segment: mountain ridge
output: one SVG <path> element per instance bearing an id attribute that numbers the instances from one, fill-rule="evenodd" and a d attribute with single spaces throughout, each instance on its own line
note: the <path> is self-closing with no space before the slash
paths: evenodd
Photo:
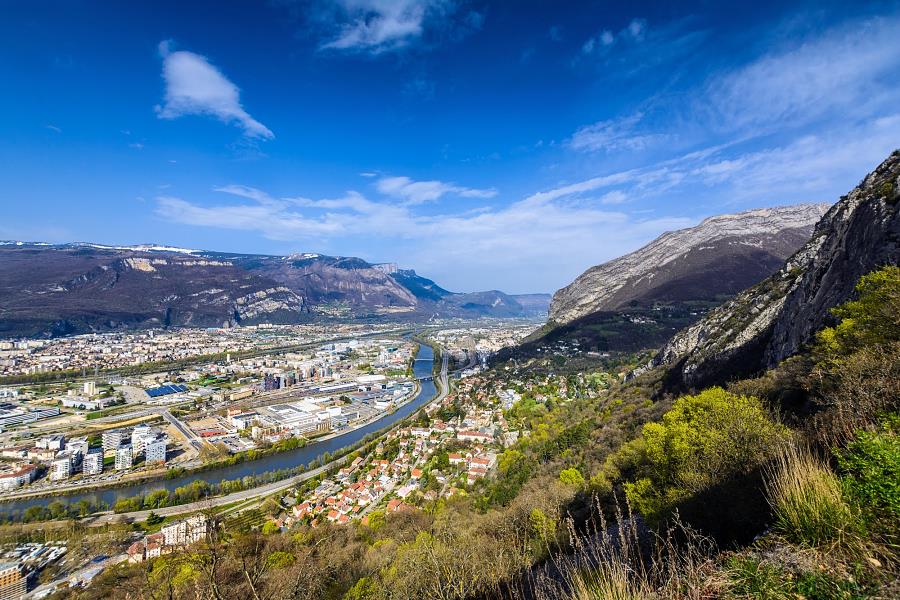
<path id="1" fill-rule="evenodd" d="M 672 387 L 696 387 L 758 372 L 798 352 L 823 327 L 831 323 L 830 309 L 853 297 L 855 283 L 863 275 L 881 266 L 899 264 L 900 253 L 900 150 L 894 152 L 862 180 L 860 184 L 831 207 L 817 224 L 810 240 L 788 259 L 778 271 L 760 283 L 746 290 L 674 336 L 653 359 L 652 365 L 667 368 Z"/>
<path id="2" fill-rule="evenodd" d="M 294 323 L 340 314 L 346 317 L 423 320 L 435 317 L 477 318 L 486 316 L 509 317 L 534 316 L 534 308 L 521 306 L 514 296 L 499 291 L 452 293 L 410 269 L 400 270 L 385 264 L 374 264 L 357 257 L 337 257 L 314 253 L 298 253 L 287 256 L 209 251 L 152 244 L 118 246 L 80 242 L 65 244 L 34 242 L 0 241 L 0 336 L 50 337 L 59 335 L 158 326 L 230 326 L 263 322 Z"/>
<path id="3" fill-rule="evenodd" d="M 775 271 L 783 261 L 808 239 L 814 224 L 825 212 L 827 204 L 802 204 L 759 209 L 709 217 L 696 226 L 665 233 L 640 249 L 588 269 L 572 282 L 554 294 L 549 313 L 550 320 L 561 326 L 600 311 L 613 311 L 636 305 L 649 305 L 658 300 L 672 301 L 711 300 L 735 294 Z"/>

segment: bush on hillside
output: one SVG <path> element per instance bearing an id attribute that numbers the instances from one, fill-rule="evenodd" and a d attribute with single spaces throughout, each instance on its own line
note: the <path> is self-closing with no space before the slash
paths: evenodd
<path id="1" fill-rule="evenodd" d="M 842 481 L 846 494 L 863 509 L 870 525 L 896 535 L 900 521 L 900 437 L 897 432 L 900 422 L 896 417 L 891 421 L 885 422 L 877 432 L 860 431 L 844 450 L 837 452 L 838 463 L 843 474 Z"/>
<path id="2" fill-rule="evenodd" d="M 752 471 L 771 455 L 787 437 L 787 429 L 771 420 L 764 406 L 758 398 L 733 394 L 717 387 L 708 389 L 694 396 L 684 396 L 675 401 L 672 409 L 663 416 L 663 421 L 644 425 L 642 432 L 644 443 L 644 476 L 626 485 L 626 493 L 629 500 L 645 517 L 654 520 L 665 516 L 675 503 L 735 475 Z"/>
<path id="3" fill-rule="evenodd" d="M 839 357 L 848 355 L 862 348 L 894 342 L 900 340 L 900 267 L 888 266 L 869 273 L 861 277 L 855 288 L 858 298 L 834 308 L 832 312 L 841 322 L 836 326 L 823 329 L 818 335 L 817 354 L 826 357 Z"/>
<path id="4" fill-rule="evenodd" d="M 835 326 L 823 329 L 818 335 L 813 350 L 816 367 L 812 372 L 811 383 L 819 406 L 824 410 L 815 418 L 816 437 L 827 446 L 842 446 L 852 440 L 857 430 L 869 428 L 876 424 L 884 414 L 894 414 L 900 411 L 900 305 L 900 267 L 891 266 L 874 271 L 862 277 L 856 287 L 858 298 L 832 309 L 833 314 L 842 320 Z"/>

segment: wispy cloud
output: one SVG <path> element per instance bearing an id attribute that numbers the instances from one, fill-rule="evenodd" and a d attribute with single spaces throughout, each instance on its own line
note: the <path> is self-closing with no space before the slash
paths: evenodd
<path id="1" fill-rule="evenodd" d="M 609 120 L 605 120 L 579 128 L 568 142 L 570 147 L 576 150 L 589 151 L 643 150 L 650 146 L 664 142 L 672 136 L 668 134 L 656 133 L 642 131 L 640 127 L 644 114 L 639 112 L 623 117 Z"/>
<path id="2" fill-rule="evenodd" d="M 634 18 L 617 32 L 610 29 L 604 29 L 588 38 L 582 43 L 579 54 L 573 59 L 572 64 L 599 69 L 598 75 L 606 79 L 618 80 L 631 78 L 649 69 L 665 67 L 670 71 L 660 73 L 658 87 L 665 87 L 667 79 L 673 78 L 688 63 L 698 47 L 708 37 L 708 31 L 698 28 L 695 18 L 686 17 L 665 23 L 655 25 L 642 18 Z"/>
<path id="3" fill-rule="evenodd" d="M 55 132 L 58 133 L 62 133 L 62 129 L 56 126 L 51 124 L 47 124 L 46 126 L 45 124 L 45 128 Z"/>
<path id="4" fill-rule="evenodd" d="M 556 201 L 550 196 L 530 197 L 503 207 L 489 206 L 454 214 L 419 214 L 415 205 L 376 202 L 353 190 L 337 198 L 273 197 L 261 190 L 233 185 L 217 190 L 250 202 L 201 204 L 170 195 L 157 197 L 157 214 L 169 221 L 197 226 L 257 232 L 270 239 L 290 241 L 300 248 L 317 249 L 330 241 L 350 238 L 390 240 L 397 257 L 414 251 L 417 267 L 439 276 L 448 285 L 471 289 L 474 280 L 490 287 L 500 286 L 511 291 L 550 289 L 563 284 L 593 262 L 634 248 L 663 231 L 689 225 L 695 219 L 662 217 L 649 219 L 618 211 L 602 210 L 593 205 L 596 201 Z M 523 283 L 521 269 L 528 269 L 534 277 Z"/>
<path id="5" fill-rule="evenodd" d="M 720 129 L 768 132 L 784 126 L 797 127 L 824 117 L 866 116 L 874 111 L 895 108 L 900 97 L 900 18 L 862 19 L 794 44 L 785 44 L 742 67 L 714 77 L 698 96 L 694 108 L 698 114 Z"/>
<path id="6" fill-rule="evenodd" d="M 483 16 L 475 11 L 464 11 L 461 6 L 462 2 L 454 0 L 330 0 L 319 3 L 318 22 L 333 31 L 320 46 L 323 50 L 358 52 L 377 54 L 406 48 L 419 41 L 429 32 L 438 33 L 447 29 L 449 39 L 457 39 L 481 27 Z"/>
<path id="7" fill-rule="evenodd" d="M 643 108 L 576 129 L 567 146 L 578 151 L 634 152 L 632 164 L 643 165 L 630 171 L 630 185 L 659 190 L 694 185 L 705 191 L 719 190 L 722 204 L 742 198 L 782 203 L 809 199 L 828 200 L 900 144 L 900 119 L 896 116 L 900 100 L 900 17 L 894 17 L 862 18 L 813 34 L 799 36 L 790 31 L 766 42 L 767 51 L 671 96 L 657 95 L 642 102 Z M 543 193 L 553 195 L 564 189 L 586 194 L 605 184 L 609 176 L 590 177 Z M 657 178 L 652 187 L 638 180 L 652 174 Z M 646 43 L 652 42 L 653 30 L 645 30 Z"/>
<path id="8" fill-rule="evenodd" d="M 376 189 L 382 194 L 403 200 L 409 204 L 421 204 L 426 202 L 435 201 L 448 194 L 469 198 L 480 198 L 485 199 L 494 197 L 498 193 L 496 189 L 479 189 L 463 187 L 450 183 L 443 182 L 438 180 L 416 181 L 404 176 L 384 177 L 376 181 Z"/>
<path id="9" fill-rule="evenodd" d="M 275 138 L 273 132 L 263 124 L 252 117 L 241 105 L 239 88 L 227 78 L 203 56 L 187 51 L 172 51 L 171 41 L 164 41 L 159 44 L 160 53 L 163 58 L 163 77 L 166 87 L 164 104 L 156 107 L 158 117 L 165 119 L 173 119 L 187 115 L 202 115 L 213 116 L 226 123 L 234 124 L 242 128 L 248 137 L 263 139 Z"/>
<path id="10" fill-rule="evenodd" d="M 644 19 L 635 18 L 624 28 L 617 35 L 607 29 L 601 31 L 596 35 L 589 38 L 582 44 L 582 53 L 589 54 L 607 49 L 618 43 L 639 43 L 644 41 L 647 29 L 647 21 Z"/>

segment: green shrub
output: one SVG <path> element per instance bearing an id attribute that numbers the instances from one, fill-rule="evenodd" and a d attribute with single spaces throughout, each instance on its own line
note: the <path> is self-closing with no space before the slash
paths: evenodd
<path id="1" fill-rule="evenodd" d="M 565 469 L 560 472 L 559 477 L 560 481 L 565 484 L 580 487 L 585 484 L 585 478 L 578 469 L 573 467 L 572 468 Z"/>
<path id="2" fill-rule="evenodd" d="M 889 201 L 894 199 L 894 186 L 892 181 L 889 180 L 882 183 L 880 190 L 882 196 L 889 200 Z"/>
<path id="3" fill-rule="evenodd" d="M 870 518 L 887 520 L 889 526 L 900 523 L 900 440 L 893 425 L 885 423 L 879 432 L 859 431 L 844 451 L 837 452 L 838 462 L 843 473 L 842 482 L 847 495 L 860 505 Z"/>
<path id="4" fill-rule="evenodd" d="M 726 566 L 727 588 L 730 593 L 728 597 L 761 600 L 794 600 L 800 598 L 807 600 L 862 600 L 871 596 L 867 594 L 862 585 L 852 577 L 845 579 L 840 579 L 823 572 L 807 571 L 794 574 L 786 572 L 776 565 L 750 557 L 736 557 L 729 558 Z"/>
<path id="5" fill-rule="evenodd" d="M 857 350 L 868 346 L 884 344 L 900 340 L 900 266 L 887 266 L 869 273 L 861 277 L 855 288 L 858 298 L 831 309 L 832 313 L 841 320 L 837 326 L 823 329 L 818 335 L 817 354 L 826 357 L 845 356 Z"/>
<path id="6" fill-rule="evenodd" d="M 806 546 L 815 547 L 827 544 L 848 545 L 855 541 L 861 528 L 858 517 L 843 496 L 840 481 L 827 465 L 807 451 L 792 446 L 782 452 L 771 469 L 766 484 L 767 497 L 774 513 L 776 529 L 789 541 Z"/>
<path id="7" fill-rule="evenodd" d="M 662 423 L 650 423 L 643 427 L 644 476 L 625 485 L 628 501 L 649 519 L 655 520 L 664 516 L 675 503 L 735 475 L 752 471 L 776 450 L 787 437 L 787 428 L 771 421 L 761 401 L 755 397 L 732 394 L 716 386 L 693 396 L 684 396 L 675 401 L 672 409 L 664 415 Z"/>
<path id="8" fill-rule="evenodd" d="M 279 526 L 273 521 L 268 521 L 263 524 L 261 531 L 265 535 L 272 535 L 279 532 L 280 530 Z"/>

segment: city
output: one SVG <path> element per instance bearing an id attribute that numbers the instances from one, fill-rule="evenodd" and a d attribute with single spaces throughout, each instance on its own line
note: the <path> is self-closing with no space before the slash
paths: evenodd
<path id="1" fill-rule="evenodd" d="M 414 370 L 421 345 L 410 337 L 415 330 L 444 355 L 459 379 L 452 393 L 444 379 L 435 395 L 427 397 L 421 425 L 389 429 L 367 453 L 355 452 L 353 458 L 280 493 L 243 494 L 243 500 L 227 510 L 231 518 L 254 513 L 273 496 L 284 510 L 267 522 L 280 528 L 325 521 L 342 525 L 376 511 L 394 512 L 463 492 L 496 468 L 498 452 L 518 440 L 518 432 L 510 429 L 502 414 L 518 396 L 511 390 L 504 391 L 502 404 L 470 404 L 462 399 L 471 386 L 462 384 L 482 371 L 491 355 L 533 332 L 537 324 L 512 320 L 440 327 L 407 327 L 404 335 L 391 338 L 385 328 L 258 326 L 236 334 L 234 330 L 173 330 L 135 334 L 97 334 L 31 344 L 11 340 L 20 365 L 40 361 L 43 367 L 29 372 L 49 377 L 77 370 L 64 356 L 84 356 L 89 351 L 104 357 L 105 370 L 151 363 L 162 370 L 136 375 L 97 376 L 99 367 L 70 381 L 0 387 L 3 399 L 0 486 L 4 500 L 50 496 L 66 504 L 64 511 L 84 517 L 95 511 L 100 515 L 145 516 L 148 497 L 135 505 L 123 500 L 104 506 L 66 499 L 66 493 L 125 485 L 212 467 L 228 457 L 246 458 L 275 449 L 287 451 L 350 432 L 400 409 L 419 394 L 421 380 L 431 380 L 431 359 L 424 378 Z M 122 540 L 124 553 L 110 557 L 83 556 L 80 563 L 67 568 L 79 574 L 67 584 L 80 585 L 116 561 L 142 562 L 201 539 L 209 518 L 204 511 L 168 505 L 169 493 L 151 493 L 160 515 L 173 508 L 159 532 Z M 38 566 L 25 554 L 15 564 L 23 582 L 29 582 L 66 553 L 64 547 Z M 43 514 L 33 506 L 17 517 L 29 521 Z M 217 505 L 233 505 L 227 494 L 221 501 L 204 501 L 205 510 Z M 51 504 L 48 518 L 61 509 Z M 181 345 L 191 352 L 171 352 Z M 184 366 L 183 358 L 199 359 Z M 253 356 L 238 357 L 249 348 Z M 40 360 L 53 355 L 55 363 Z"/>

